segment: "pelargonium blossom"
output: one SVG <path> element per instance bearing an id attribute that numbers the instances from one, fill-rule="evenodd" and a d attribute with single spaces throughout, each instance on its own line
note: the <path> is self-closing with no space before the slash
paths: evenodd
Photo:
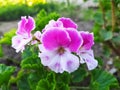
<path id="1" fill-rule="evenodd" d="M 91 49 L 94 44 L 94 38 L 93 33 L 86 32 L 82 31 L 78 32 L 77 29 L 78 27 L 76 23 L 74 22 L 69 18 L 62 17 L 57 20 L 58 21 L 53 20 L 49 21 L 49 22 L 45 27 L 42 32 L 42 33 L 39 31 L 35 32 L 32 36 L 31 32 L 35 27 L 35 23 L 33 18 L 29 16 L 28 18 L 26 17 L 21 17 L 21 21 L 18 24 L 18 28 L 16 34 L 17 35 L 12 38 L 12 46 L 15 50 L 16 48 L 16 52 L 22 51 L 25 49 L 25 45 L 34 44 L 39 44 L 38 46 L 40 50 L 39 54 L 40 60 L 41 58 L 41 63 L 45 66 L 49 67 L 51 70 L 56 72 L 57 73 L 62 73 L 65 71 L 70 73 L 78 69 L 79 65 L 85 63 L 86 63 L 89 70 L 91 70 L 97 67 L 98 63 L 96 59 L 95 61 L 93 50 Z"/>
<path id="2" fill-rule="evenodd" d="M 25 49 L 25 45 L 32 40 L 32 37 L 31 32 L 35 27 L 35 23 L 33 18 L 29 16 L 27 19 L 26 16 L 25 17 L 21 17 L 21 20 L 18 24 L 18 28 L 16 33 L 17 35 L 12 38 L 12 47 L 16 49 L 16 52 L 23 51 Z"/>
<path id="3" fill-rule="evenodd" d="M 62 72 L 66 71 L 70 73 L 78 69 L 80 63 L 79 62 L 79 58 L 75 55 L 71 53 L 73 52 L 77 52 L 82 43 L 82 39 L 80 35 L 77 31 L 78 30 L 71 29 L 67 28 L 69 29 L 57 27 L 51 27 L 53 28 L 49 28 L 49 30 L 48 30 L 42 34 L 41 39 L 42 45 L 39 46 L 39 47 L 41 51 L 41 53 L 39 53 L 39 57 L 41 58 L 41 62 L 44 66 L 48 66 L 49 68 L 57 73 L 64 73 Z"/>
<path id="4" fill-rule="evenodd" d="M 94 44 L 94 38 L 93 33 L 85 32 L 81 31 L 80 34 L 82 37 L 83 38 L 83 42 L 82 46 L 81 46 L 79 51 L 78 54 L 80 57 L 81 58 L 80 63 L 86 63 L 89 70 L 91 70 L 97 67 L 98 64 L 97 59 L 96 61 L 94 57 L 93 50 L 91 48 Z"/>
<path id="5" fill-rule="evenodd" d="M 52 27 L 56 27 L 67 28 L 72 28 L 77 29 L 78 27 L 76 23 L 74 22 L 69 18 L 62 17 L 60 18 L 56 21 L 54 20 L 50 20 L 48 24 L 47 24 L 43 30 L 43 32 Z"/>

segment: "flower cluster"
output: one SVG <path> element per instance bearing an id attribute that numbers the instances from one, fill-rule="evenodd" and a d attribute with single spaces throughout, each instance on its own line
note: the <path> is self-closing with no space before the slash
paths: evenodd
<path id="1" fill-rule="evenodd" d="M 16 49 L 16 52 L 22 51 L 25 49 L 25 45 L 27 45 L 39 43 L 38 45 L 40 52 L 39 51 L 39 56 L 43 65 L 48 67 L 53 71 L 57 73 L 62 73 L 65 71 L 70 73 L 78 69 L 80 65 L 81 64 L 86 63 L 87 66 L 89 70 L 91 70 L 97 67 L 98 63 L 97 60 L 95 60 L 94 56 L 93 51 L 91 48 L 94 44 L 94 38 L 93 33 L 86 32 L 77 30 L 78 27 L 76 23 L 74 22 L 69 18 L 65 18 L 63 17 L 58 19 L 57 21 L 53 20 L 49 21 L 49 22 L 42 31 L 42 33 L 38 31 L 33 34 L 32 36 L 31 32 L 35 27 L 35 23 L 33 18 L 29 16 L 28 18 L 24 17 L 22 17 L 20 22 L 18 24 L 18 29 L 15 36 L 12 39 L 12 47 Z"/>

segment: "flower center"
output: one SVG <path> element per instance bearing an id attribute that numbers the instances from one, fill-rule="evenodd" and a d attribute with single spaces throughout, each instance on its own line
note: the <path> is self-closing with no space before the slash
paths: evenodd
<path id="1" fill-rule="evenodd" d="M 61 55 L 65 52 L 65 49 L 62 47 L 60 47 L 57 52 Z"/>

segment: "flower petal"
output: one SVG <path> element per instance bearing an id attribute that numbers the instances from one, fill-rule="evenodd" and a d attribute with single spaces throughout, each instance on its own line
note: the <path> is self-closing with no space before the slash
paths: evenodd
<path id="1" fill-rule="evenodd" d="M 18 24 L 18 28 L 17 33 L 18 34 L 20 35 L 27 32 L 25 31 L 24 27 L 27 21 L 26 16 L 22 17 L 21 16 L 21 20 Z"/>
<path id="2" fill-rule="evenodd" d="M 27 20 L 26 16 L 23 17 L 21 17 L 21 20 L 18 24 L 17 36 L 18 35 L 20 35 L 26 38 L 30 37 L 31 33 L 30 35 L 31 31 L 35 28 L 35 23 L 33 18 L 29 16 Z"/>
<path id="3" fill-rule="evenodd" d="M 93 52 L 93 50 L 87 50 L 85 51 L 80 53 L 79 55 L 82 59 L 82 63 L 84 59 L 85 64 L 86 63 L 89 70 L 92 70 L 96 68 L 98 64 L 98 61 L 94 59 Z"/>
<path id="4" fill-rule="evenodd" d="M 14 36 L 12 39 L 12 46 L 15 50 L 16 48 L 16 52 L 22 51 L 21 52 L 25 49 L 25 45 L 31 41 L 32 37 L 27 39 L 25 39 L 21 36 Z"/>
<path id="5" fill-rule="evenodd" d="M 79 62 L 79 58 L 76 56 L 68 52 L 65 53 L 65 54 L 61 56 L 61 64 L 63 68 L 63 70 L 69 72 L 70 73 L 78 69 L 80 63 Z"/>
<path id="6" fill-rule="evenodd" d="M 61 17 L 63 18 L 60 18 L 57 20 L 62 22 L 64 27 L 67 28 L 73 28 L 77 29 L 78 27 L 76 23 L 74 22 L 69 18 Z"/>
<path id="7" fill-rule="evenodd" d="M 68 28 L 67 31 L 68 32 L 71 39 L 71 44 L 70 42 L 69 48 L 71 52 L 77 52 L 78 50 L 81 46 L 83 42 L 82 38 L 79 34 L 78 31 L 72 28 Z"/>
<path id="8" fill-rule="evenodd" d="M 62 28 L 61 28 L 53 27 L 55 28 L 50 28 L 50 29 L 43 33 L 41 39 L 43 44 L 46 49 L 51 50 L 61 47 L 67 47 L 68 46 L 70 42 L 70 38 L 67 32 Z"/>
<path id="9" fill-rule="evenodd" d="M 51 62 L 53 57 L 55 57 L 54 53 L 48 51 L 44 51 L 41 53 L 39 53 L 39 56 L 41 60 L 41 62 L 44 66 L 48 66 Z"/>
<path id="10" fill-rule="evenodd" d="M 56 72 L 57 73 L 63 73 L 64 72 L 63 68 L 61 64 L 61 56 L 57 54 L 52 58 L 52 61 L 50 63 L 48 67 L 52 70 Z"/>
<path id="11" fill-rule="evenodd" d="M 85 32 L 81 31 L 80 34 L 82 36 L 83 40 L 82 48 L 86 49 L 87 50 L 91 49 L 91 48 L 94 44 L 94 38 L 93 33 Z"/>
<path id="12" fill-rule="evenodd" d="M 88 70 L 92 70 L 96 68 L 98 64 L 97 60 L 96 60 L 92 57 L 88 57 L 90 58 L 86 58 L 85 62 L 86 62 L 88 69 Z"/>
<path id="13" fill-rule="evenodd" d="M 25 25 L 25 29 L 28 34 L 32 33 L 31 32 L 35 27 L 35 22 L 33 18 L 29 16 L 27 20 L 27 23 Z"/>
<path id="14" fill-rule="evenodd" d="M 60 21 L 50 20 L 48 24 L 47 24 L 43 30 L 43 32 L 52 27 L 63 27 L 63 23 Z"/>

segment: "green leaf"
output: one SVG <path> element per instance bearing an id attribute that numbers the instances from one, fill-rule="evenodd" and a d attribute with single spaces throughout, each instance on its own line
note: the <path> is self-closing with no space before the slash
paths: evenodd
<path id="1" fill-rule="evenodd" d="M 66 72 L 65 72 L 61 74 L 58 74 L 60 73 L 56 74 L 56 82 L 59 83 L 63 83 L 68 84 L 70 81 L 70 74 Z"/>
<path id="2" fill-rule="evenodd" d="M 113 35 L 112 36 L 112 31 L 102 30 L 101 29 L 100 34 L 101 38 L 105 41 L 112 39 Z"/>
<path id="3" fill-rule="evenodd" d="M 116 57 L 113 62 L 113 64 L 119 71 L 120 67 L 120 59 L 117 57 Z"/>
<path id="4" fill-rule="evenodd" d="M 0 86 L 3 84 L 8 83 L 9 80 L 11 76 L 15 70 L 15 67 L 9 66 L 3 65 L 5 64 L 0 64 Z"/>
<path id="5" fill-rule="evenodd" d="M 110 90 L 110 86 L 114 86 L 114 87 L 118 86 L 118 82 L 116 78 L 114 76 L 107 72 L 100 69 L 96 69 L 92 71 L 92 75 L 91 86 L 91 90 Z"/>
<path id="6" fill-rule="evenodd" d="M 36 87 L 38 82 L 42 77 L 38 72 L 34 72 L 30 73 L 30 75 L 28 77 L 28 81 L 30 88 L 30 90 L 35 90 Z"/>
<path id="7" fill-rule="evenodd" d="M 110 48 L 109 47 L 104 45 L 103 48 L 103 52 L 104 56 L 108 57 L 109 58 L 112 52 Z"/>
<path id="8" fill-rule="evenodd" d="M 94 19 L 95 23 L 100 24 L 98 25 L 103 25 L 104 23 L 103 18 L 102 20 L 103 16 L 102 18 L 102 13 L 99 11 L 94 14 Z"/>
<path id="9" fill-rule="evenodd" d="M 20 90 L 30 90 L 30 88 L 29 84 L 27 80 L 28 75 L 27 74 L 23 74 L 19 80 L 18 79 L 17 85 L 19 89 Z"/>
<path id="10" fill-rule="evenodd" d="M 11 41 L 13 36 L 15 35 L 16 29 L 14 29 L 10 30 L 10 31 L 5 33 L 3 37 L 3 38 L 0 39 L 0 44 L 6 44 L 11 45 Z"/>
<path id="11" fill-rule="evenodd" d="M 55 74 L 52 72 L 50 72 L 47 76 L 47 80 L 52 83 L 55 83 Z"/>
<path id="12" fill-rule="evenodd" d="M 60 16 L 59 14 L 54 12 L 50 13 L 49 14 L 44 11 L 46 10 L 41 10 L 38 14 L 35 20 L 36 21 L 36 25 L 35 32 L 37 30 L 38 32 L 38 30 L 42 31 L 42 30 L 45 26 L 45 25 L 49 23 L 49 21 L 53 19 L 53 20 L 57 20 Z"/>
<path id="13" fill-rule="evenodd" d="M 41 65 L 40 59 L 37 55 L 33 55 L 27 58 L 22 60 L 21 65 L 21 67 L 25 69 L 25 68 L 28 69 L 39 69 Z"/>
<path id="14" fill-rule="evenodd" d="M 81 82 L 88 74 L 86 70 L 80 67 L 79 69 L 72 73 L 72 81 L 75 82 Z"/>
<path id="15" fill-rule="evenodd" d="M 67 85 L 69 84 L 59 83 L 57 86 L 56 90 L 70 90 L 70 87 Z"/>
<path id="16" fill-rule="evenodd" d="M 27 46 L 22 54 L 22 59 L 24 59 L 28 58 L 28 57 L 33 55 L 34 53 L 34 55 L 37 54 L 38 54 L 36 50 L 35 52 L 35 47 L 33 46 Z"/>
<path id="17" fill-rule="evenodd" d="M 94 33 L 94 39 L 96 42 L 100 42 L 101 40 L 100 36 L 99 31 L 101 28 L 101 26 L 97 23 L 95 23 L 93 29 L 92 30 Z"/>
<path id="18" fill-rule="evenodd" d="M 118 36 L 116 36 L 112 38 L 112 42 L 118 45 L 120 45 L 120 35 Z"/>
<path id="19" fill-rule="evenodd" d="M 50 83 L 52 82 L 49 82 L 45 79 L 41 79 L 38 83 L 37 88 L 36 86 L 36 90 L 55 90 L 55 84 L 51 86 L 51 84 Z"/>

